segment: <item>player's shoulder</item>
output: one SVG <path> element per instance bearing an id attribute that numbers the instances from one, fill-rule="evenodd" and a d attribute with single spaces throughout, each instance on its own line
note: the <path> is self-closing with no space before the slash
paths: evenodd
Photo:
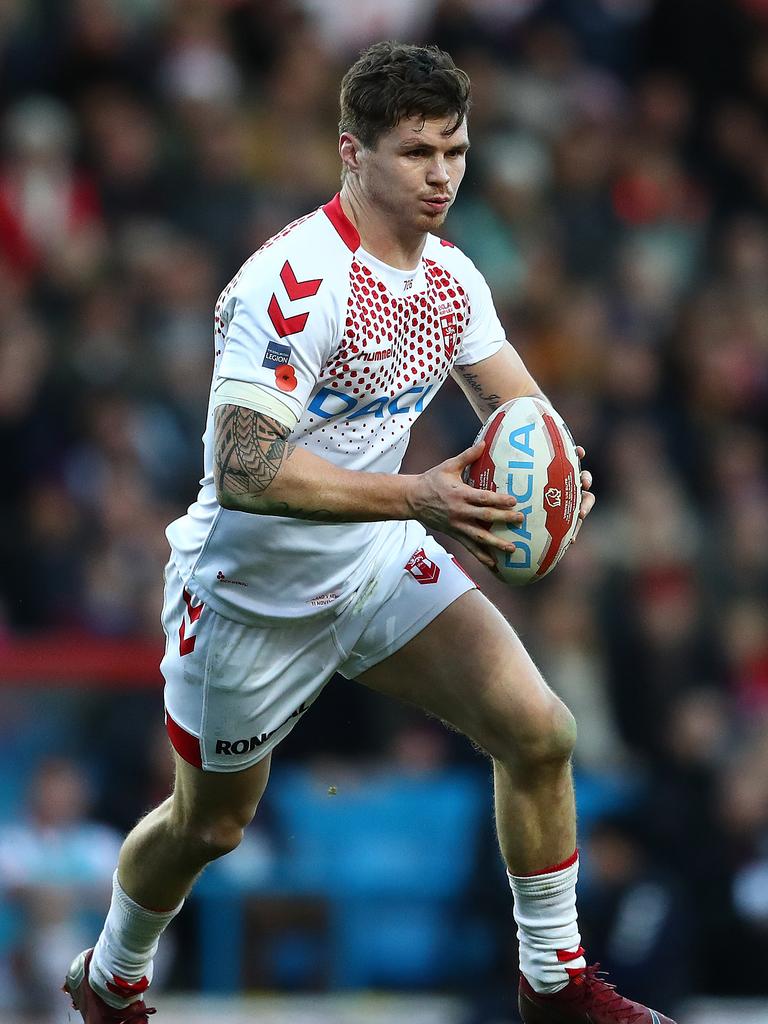
<path id="1" fill-rule="evenodd" d="M 261 247 L 247 259 L 224 291 L 246 298 L 251 293 L 273 290 L 278 278 L 290 299 L 311 297 L 317 293 L 321 283 L 327 284 L 323 291 L 327 294 L 337 284 L 346 280 L 352 255 L 349 248 L 340 237 L 325 212 L 323 206 L 292 221 L 263 243 Z"/>
<path id="2" fill-rule="evenodd" d="M 459 278 L 462 283 L 467 283 L 471 285 L 483 280 L 482 275 L 473 262 L 459 247 L 449 240 L 429 233 L 422 257 L 443 267 Z"/>

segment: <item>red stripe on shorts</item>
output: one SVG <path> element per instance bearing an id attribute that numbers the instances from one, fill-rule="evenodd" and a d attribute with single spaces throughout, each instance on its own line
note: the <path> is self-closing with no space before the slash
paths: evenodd
<path id="1" fill-rule="evenodd" d="M 165 712 L 166 728 L 171 742 L 175 750 L 183 759 L 196 768 L 202 769 L 202 761 L 200 743 L 199 739 L 188 732 L 175 722 L 167 711 Z"/>
<path id="2" fill-rule="evenodd" d="M 456 566 L 470 581 L 478 589 L 478 585 L 469 573 L 453 554 L 449 555 Z"/>

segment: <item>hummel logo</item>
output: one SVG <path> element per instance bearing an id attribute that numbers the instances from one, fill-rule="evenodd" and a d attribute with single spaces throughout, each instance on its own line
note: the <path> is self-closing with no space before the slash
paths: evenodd
<path id="1" fill-rule="evenodd" d="M 237 585 L 239 586 L 246 587 L 249 585 L 246 582 L 228 578 L 225 575 L 220 569 L 217 573 L 217 580 L 224 583 Z"/>
<path id="2" fill-rule="evenodd" d="M 658 1015 L 655 1010 L 648 1008 L 651 1015 L 651 1024 L 660 1024 L 660 1019 Z"/>
<path id="3" fill-rule="evenodd" d="M 369 362 L 376 362 L 388 359 L 392 356 L 393 349 L 391 346 L 377 351 L 363 351 L 361 354 L 361 360 Z"/>

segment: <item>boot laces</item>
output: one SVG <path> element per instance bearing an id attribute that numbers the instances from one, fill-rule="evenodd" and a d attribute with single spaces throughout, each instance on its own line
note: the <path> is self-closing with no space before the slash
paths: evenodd
<path id="1" fill-rule="evenodd" d="M 574 978 L 574 983 L 582 987 L 583 999 L 589 999 L 596 1009 L 613 1013 L 617 1020 L 623 1020 L 630 1024 L 643 1018 L 644 1008 L 637 1009 L 637 1004 L 632 1002 L 616 991 L 616 986 L 604 980 L 606 972 L 599 971 L 600 963 L 588 966 Z"/>

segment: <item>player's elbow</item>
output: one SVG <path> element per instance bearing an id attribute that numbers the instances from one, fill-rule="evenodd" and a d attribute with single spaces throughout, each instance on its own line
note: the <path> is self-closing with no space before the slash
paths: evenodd
<path id="1" fill-rule="evenodd" d="M 216 492 L 217 503 L 223 508 L 228 510 L 239 511 L 243 511 L 241 498 L 242 497 L 224 488 L 217 487 Z"/>
<path id="2" fill-rule="evenodd" d="M 261 496 L 248 493 L 243 493 L 216 486 L 216 493 L 217 501 L 221 508 L 233 511 L 245 512 L 253 514 L 270 514 L 267 504 Z"/>

